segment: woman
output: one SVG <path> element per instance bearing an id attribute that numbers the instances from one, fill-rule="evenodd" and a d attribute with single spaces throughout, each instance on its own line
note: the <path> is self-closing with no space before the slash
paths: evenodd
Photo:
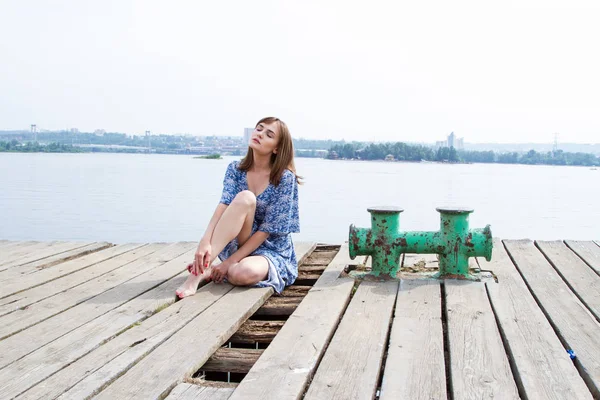
<path id="1" fill-rule="evenodd" d="M 294 150 L 291 136 L 285 122 L 273 117 L 266 117 L 257 123 L 250 139 L 248 152 L 243 160 L 230 163 L 225 174 L 222 197 L 198 246 L 193 262 L 188 267 L 190 274 L 187 280 L 176 292 L 179 298 L 193 295 L 202 281 L 213 281 L 219 284 L 225 280 L 234 285 L 244 286 L 273 287 L 277 294 L 297 279 L 298 269 L 291 233 L 299 232 L 298 193 L 299 178 L 296 174 L 294 163 Z M 215 266 L 211 265 L 217 255 L 222 262 Z"/>

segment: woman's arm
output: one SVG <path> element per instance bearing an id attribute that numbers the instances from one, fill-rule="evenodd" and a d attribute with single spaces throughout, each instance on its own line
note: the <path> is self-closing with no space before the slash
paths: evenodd
<path id="1" fill-rule="evenodd" d="M 237 263 L 249 255 L 255 250 L 268 238 L 270 234 L 266 232 L 257 231 L 233 254 L 229 257 L 233 263 Z"/>
<path id="2" fill-rule="evenodd" d="M 214 230 L 223 213 L 227 209 L 228 205 L 220 203 L 215 210 L 206 230 L 197 247 L 190 272 L 195 275 L 204 272 L 204 268 L 208 267 L 211 261 L 212 257 L 211 241 Z"/>

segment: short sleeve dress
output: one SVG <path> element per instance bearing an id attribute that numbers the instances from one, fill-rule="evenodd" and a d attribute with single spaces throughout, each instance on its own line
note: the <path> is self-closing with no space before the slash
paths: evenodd
<path id="1" fill-rule="evenodd" d="M 293 284 L 298 275 L 298 265 L 292 240 L 291 233 L 299 232 L 298 185 L 294 173 L 286 169 L 278 185 L 269 184 L 267 188 L 256 197 L 257 203 L 252 230 L 252 234 L 258 231 L 269 233 L 269 237 L 251 254 L 265 257 L 269 263 L 269 273 L 267 279 L 256 284 L 257 288 L 272 286 L 277 293 L 281 293 L 285 287 Z M 249 190 L 246 172 L 239 169 L 240 161 L 234 161 L 229 164 L 224 178 L 222 195 L 220 203 L 229 205 L 238 193 L 244 190 Z M 225 260 L 238 250 L 237 238 L 229 243 L 219 255 L 220 260 Z"/>

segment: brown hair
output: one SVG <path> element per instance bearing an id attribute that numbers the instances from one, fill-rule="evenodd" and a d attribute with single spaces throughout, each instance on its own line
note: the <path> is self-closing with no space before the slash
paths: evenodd
<path id="1" fill-rule="evenodd" d="M 279 152 L 271 154 L 270 165 L 271 163 L 270 183 L 277 186 L 282 178 L 283 174 L 286 169 L 290 170 L 295 175 L 297 183 L 302 184 L 299 180 L 303 178 L 297 175 L 294 162 L 294 148 L 292 138 L 287 125 L 279 119 L 274 117 L 266 117 L 257 122 L 255 127 L 262 123 L 272 123 L 277 122 L 279 127 L 279 139 L 277 148 Z M 239 169 L 247 172 L 252 166 L 254 161 L 252 148 L 248 148 L 248 152 L 239 165 Z"/>

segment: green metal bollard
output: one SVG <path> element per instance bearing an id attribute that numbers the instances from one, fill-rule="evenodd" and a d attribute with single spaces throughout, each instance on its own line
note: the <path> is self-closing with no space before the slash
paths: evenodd
<path id="1" fill-rule="evenodd" d="M 351 224 L 349 235 L 349 252 L 352 259 L 359 255 L 372 255 L 372 274 L 376 276 L 382 275 L 391 277 L 395 277 L 399 268 L 399 257 L 403 253 L 431 254 L 436 252 L 439 256 L 439 278 L 453 277 L 464 279 L 473 279 L 469 274 L 468 261 L 469 257 L 485 257 L 489 262 L 492 254 L 492 236 L 489 224 L 483 229 L 469 229 L 468 215 L 474 210 L 461 208 L 436 208 L 440 215 L 440 230 L 436 232 L 400 232 L 400 214 L 404 210 L 396 207 L 374 207 L 367 210 L 371 213 L 371 228 L 358 228 Z"/>

